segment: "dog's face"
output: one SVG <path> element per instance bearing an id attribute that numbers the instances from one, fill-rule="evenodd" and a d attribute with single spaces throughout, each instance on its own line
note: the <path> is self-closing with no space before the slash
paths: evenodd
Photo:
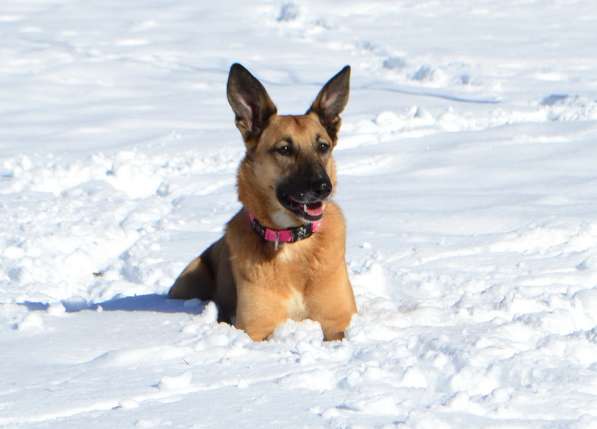
<path id="1" fill-rule="evenodd" d="M 236 124 L 244 139 L 247 151 L 239 169 L 238 184 L 240 201 L 262 221 L 269 221 L 274 227 L 283 228 L 321 219 L 324 213 L 326 199 L 331 195 L 336 183 L 335 165 L 332 156 L 340 125 L 340 114 L 348 101 L 350 67 L 345 67 L 324 86 L 305 115 L 277 115 L 277 110 L 261 83 L 242 66 L 236 64 L 231 67 L 228 83 L 228 99 L 236 117 Z"/>

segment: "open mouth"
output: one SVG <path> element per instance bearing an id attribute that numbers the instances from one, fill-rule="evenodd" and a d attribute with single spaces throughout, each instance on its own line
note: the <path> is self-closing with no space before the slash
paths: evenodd
<path id="1" fill-rule="evenodd" d="M 283 206 L 300 217 L 305 219 L 309 221 L 316 221 L 321 219 L 323 215 L 323 201 L 300 202 L 287 195 L 279 196 L 279 200 Z"/>

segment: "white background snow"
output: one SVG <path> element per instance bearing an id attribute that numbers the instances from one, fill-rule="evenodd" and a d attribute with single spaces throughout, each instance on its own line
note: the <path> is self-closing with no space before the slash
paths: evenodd
<path id="1" fill-rule="evenodd" d="M 12 428 L 484 428 L 596 429 L 597 425 L 597 5 L 593 0 L 404 1 L 204 2 L 189 0 L 2 0 L 0 14 L 0 426 Z M 221 234 L 223 224 L 238 208 L 234 186 L 235 170 L 244 150 L 224 93 L 228 67 L 238 60 L 262 79 L 282 113 L 302 113 L 323 83 L 345 64 L 353 65 L 352 92 L 336 154 L 340 174 L 337 198 L 348 220 L 347 256 L 360 314 L 354 318 L 345 341 L 324 343 L 319 326 L 312 322 L 284 324 L 269 342 L 252 343 L 243 332 L 217 322 L 213 303 L 168 301 L 164 296 L 174 278 L 190 259 Z"/>

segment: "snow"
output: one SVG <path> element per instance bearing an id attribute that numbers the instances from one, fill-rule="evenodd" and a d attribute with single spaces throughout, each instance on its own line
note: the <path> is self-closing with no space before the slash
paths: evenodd
<path id="1" fill-rule="evenodd" d="M 254 427 L 407 428 L 597 428 L 597 60 L 595 55 L 597 10 L 591 0 L 501 1 L 305 1 L 206 4 L 198 1 L 5 1 L 0 11 L 0 86 L 0 214 L 0 426 L 14 428 L 152 428 Z M 229 65 L 242 62 L 263 81 L 281 113 L 300 113 L 306 109 L 322 84 L 345 64 L 352 64 L 352 91 L 336 153 L 339 175 L 337 195 L 348 222 L 347 258 L 359 309 L 343 342 L 323 342 L 321 328 L 312 321 L 290 322 L 278 328 L 270 341 L 254 344 L 242 331 L 218 322 L 214 303 L 169 301 L 163 296 L 186 263 L 221 234 L 222 226 L 237 209 L 234 173 L 244 151 L 224 91 Z"/>

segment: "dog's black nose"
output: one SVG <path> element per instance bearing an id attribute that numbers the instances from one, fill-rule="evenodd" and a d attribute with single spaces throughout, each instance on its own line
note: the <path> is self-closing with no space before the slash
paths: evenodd
<path id="1" fill-rule="evenodd" d="M 327 179 L 321 179 L 316 181 L 315 181 L 312 186 L 313 191 L 316 193 L 319 198 L 326 198 L 331 193 L 332 187 L 331 182 Z"/>

